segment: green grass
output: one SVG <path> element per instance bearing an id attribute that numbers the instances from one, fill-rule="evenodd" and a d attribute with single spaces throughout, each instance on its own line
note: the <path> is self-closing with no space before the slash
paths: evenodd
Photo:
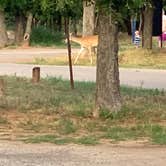
<path id="1" fill-rule="evenodd" d="M 45 143 L 43 142 L 53 143 L 58 145 L 62 145 L 72 143 L 77 144 L 90 145 L 94 145 L 98 144 L 98 140 L 94 137 L 90 136 L 86 137 L 74 138 L 67 137 L 63 138 L 53 135 L 38 135 L 40 136 L 25 138 L 27 139 L 22 139 L 25 141 L 23 142 L 30 143 Z"/>
<path id="2" fill-rule="evenodd" d="M 130 140 L 145 139 L 151 139 L 152 143 L 157 144 L 163 145 L 166 144 L 166 127 L 163 127 L 159 125 L 154 125 L 147 124 L 143 125 L 139 125 L 130 127 L 123 127 L 119 126 L 108 128 L 102 129 L 106 131 L 104 135 L 103 134 L 102 138 L 110 139 L 113 142 L 123 141 Z"/>
<path id="3" fill-rule="evenodd" d="M 83 136 L 85 137 L 78 138 L 76 141 L 77 144 L 90 145 L 94 145 L 99 144 L 99 139 L 98 139 L 94 136 Z"/>
<path id="4" fill-rule="evenodd" d="M 164 128 L 158 125 L 157 126 L 153 126 L 152 128 L 152 132 L 151 139 L 152 137 L 152 142 L 155 143 L 162 145 L 165 145 L 166 143 L 166 127 Z"/>
<path id="5" fill-rule="evenodd" d="M 145 138 L 148 142 L 148 140 L 155 144 L 164 145 L 166 144 L 166 127 L 162 127 L 158 125 L 136 125 L 138 126 L 126 127 L 117 126 L 113 127 L 103 128 L 103 135 L 97 135 L 95 136 L 89 135 L 77 138 L 73 137 L 64 137 L 52 135 L 43 135 L 35 136 L 24 139 L 25 142 L 30 143 L 38 143 L 47 142 L 56 144 L 60 145 L 72 143 L 77 144 L 90 145 L 94 145 L 99 144 L 101 139 L 104 140 L 102 139 L 110 140 L 111 143 L 117 143 L 120 141 L 138 140 L 140 139 L 144 140 Z"/>
<path id="6" fill-rule="evenodd" d="M 0 112 L 3 115 L 0 119 L 1 126 L 14 127 L 14 130 L 25 133 L 34 133 L 34 136 L 27 139 L 32 142 L 49 142 L 59 144 L 73 143 L 80 144 L 91 144 L 91 145 L 99 143 L 103 139 L 111 140 L 109 142 L 114 142 L 130 140 L 145 139 L 149 140 L 149 142 L 157 144 L 166 144 L 166 92 L 155 89 L 154 90 L 150 89 L 149 90 L 138 88 L 121 87 L 121 92 L 123 99 L 123 106 L 121 111 L 116 113 L 112 113 L 108 110 L 104 108 L 100 110 L 100 116 L 97 120 L 92 117 L 92 112 L 94 108 L 95 92 L 95 83 L 89 82 L 75 82 L 75 89 L 71 90 L 69 81 L 66 81 L 59 78 L 50 78 L 42 79 L 39 84 L 33 84 L 30 79 L 15 77 L 4 77 L 5 83 L 5 94 L 0 101 Z"/>
<path id="7" fill-rule="evenodd" d="M 51 143 L 55 144 L 60 145 L 68 144 L 74 142 L 74 139 L 70 138 L 61 138 L 57 136 L 53 135 L 38 135 L 40 136 L 30 137 L 22 140 L 27 143 L 45 143 L 43 142 L 47 143 Z"/>
<path id="8" fill-rule="evenodd" d="M 57 136 L 53 135 L 38 135 L 40 136 L 30 137 L 26 139 L 23 139 L 24 142 L 29 143 L 45 143 L 43 142 L 47 143 L 51 143 L 55 144 L 60 145 L 68 144 L 74 142 L 74 139 L 70 138 L 61 138 Z"/>
<path id="9" fill-rule="evenodd" d="M 63 119 L 61 120 L 60 120 L 58 124 L 57 129 L 60 134 L 65 134 L 65 135 L 73 133 L 77 132 L 76 131 L 76 127 L 71 120 L 67 119 Z"/>

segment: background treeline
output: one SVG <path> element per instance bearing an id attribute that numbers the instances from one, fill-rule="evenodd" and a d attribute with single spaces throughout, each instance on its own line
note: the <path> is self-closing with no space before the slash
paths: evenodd
<path id="1" fill-rule="evenodd" d="M 83 3 L 85 0 L 0 0 L 0 29 L 1 27 L 0 36 L 0 47 L 3 47 L 9 43 L 8 37 L 10 35 L 13 39 L 13 43 L 20 46 L 25 39 L 32 44 L 47 45 L 45 46 L 54 44 L 61 45 L 63 40 L 64 34 L 64 19 L 70 15 L 70 30 L 75 34 L 82 32 L 83 7 Z M 118 9 L 115 11 L 115 15 L 118 19 L 120 31 L 127 32 L 131 35 L 131 19 L 136 17 L 137 21 L 137 27 L 139 27 L 140 17 L 142 7 L 153 7 L 153 0 L 129 0 L 125 1 L 123 0 L 117 2 L 112 1 L 113 7 L 111 8 Z M 98 17 L 98 8 L 96 7 L 94 11 L 95 13 L 95 21 L 94 19 L 95 28 L 94 33 L 97 33 Z M 89 0 L 86 1 L 87 5 L 90 5 Z M 13 30 L 8 32 L 8 36 L 7 35 L 7 30 Z M 163 5 L 165 6 L 165 1 L 163 1 Z M 97 0 L 96 3 L 101 2 Z M 27 39 L 27 34 L 29 35 Z M 104 1 L 110 1 L 106 0 Z M 15 34 L 9 34 L 14 33 Z"/>

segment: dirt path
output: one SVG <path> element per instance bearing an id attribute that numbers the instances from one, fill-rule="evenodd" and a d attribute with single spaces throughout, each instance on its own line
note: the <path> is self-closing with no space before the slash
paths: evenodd
<path id="1" fill-rule="evenodd" d="M 0 141 L 0 166 L 165 166 L 166 160 L 166 148 L 158 147 L 126 146 L 105 145 L 91 146 L 84 146 L 72 145 L 60 146 L 48 144 L 25 144 L 18 142 L 10 142 Z"/>
<path id="2" fill-rule="evenodd" d="M 67 49 L 63 49 L 49 48 L 35 48 L 31 47 L 33 48 L 22 49 L 24 48 L 12 49 L 1 49 L 0 52 L 0 63 L 25 63 L 25 62 L 29 63 L 34 61 L 36 57 L 37 58 L 46 58 L 44 59 L 50 58 L 54 58 L 58 56 L 62 56 L 67 55 Z M 72 53 L 74 54 L 78 52 L 79 49 L 72 49 Z"/>

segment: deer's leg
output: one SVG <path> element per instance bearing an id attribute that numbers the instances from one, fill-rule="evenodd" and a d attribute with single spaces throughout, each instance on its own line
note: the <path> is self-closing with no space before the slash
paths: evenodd
<path id="1" fill-rule="evenodd" d="M 84 50 L 84 46 L 83 48 L 82 46 L 79 52 L 74 61 L 74 64 L 77 64 L 75 63 L 79 60 L 78 59 Z"/>

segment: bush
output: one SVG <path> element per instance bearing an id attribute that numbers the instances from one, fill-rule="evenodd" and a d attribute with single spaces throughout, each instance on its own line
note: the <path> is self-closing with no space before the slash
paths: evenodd
<path id="1" fill-rule="evenodd" d="M 41 26 L 37 26 L 39 27 L 35 27 L 32 29 L 31 38 L 31 45 L 35 45 L 48 46 L 59 45 L 57 46 L 64 45 L 64 37 L 63 33 L 59 32 L 53 32 L 49 29 L 45 27 Z"/>

